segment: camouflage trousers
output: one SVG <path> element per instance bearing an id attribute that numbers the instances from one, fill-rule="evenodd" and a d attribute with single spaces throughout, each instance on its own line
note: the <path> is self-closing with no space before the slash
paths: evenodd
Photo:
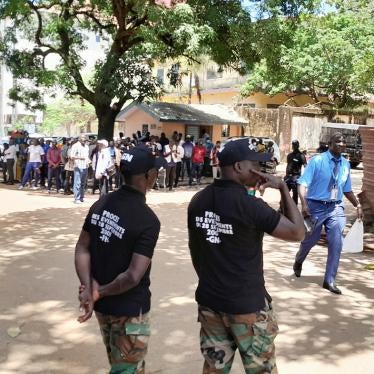
<path id="1" fill-rule="evenodd" d="M 146 355 L 150 333 L 149 314 L 141 315 L 137 317 L 120 317 L 105 315 L 96 312 L 96 315 L 107 352 L 109 362 L 111 366 L 110 374 L 145 374 L 145 363 L 144 359 Z"/>
<path id="2" fill-rule="evenodd" d="M 273 374 L 277 373 L 275 357 L 275 351 L 274 340 L 278 331 L 278 327 L 272 306 L 266 301 L 265 309 L 258 312 L 249 314 L 238 315 L 216 312 L 206 307 L 199 305 L 199 313 L 198 320 L 201 324 L 200 339 L 201 351 L 205 359 L 203 370 L 203 374 L 214 374 L 219 373 L 226 374 L 230 373 L 236 350 L 239 350 L 246 374 L 267 373 Z"/>

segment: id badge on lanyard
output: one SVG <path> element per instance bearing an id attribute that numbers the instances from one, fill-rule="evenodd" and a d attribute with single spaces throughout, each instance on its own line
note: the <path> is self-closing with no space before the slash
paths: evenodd
<path id="1" fill-rule="evenodd" d="M 333 185 L 332 189 L 331 190 L 330 200 L 335 201 L 337 200 L 338 193 L 338 189 L 337 189 L 336 185 Z"/>
<path id="2" fill-rule="evenodd" d="M 340 168 L 337 165 L 337 170 L 336 174 L 334 174 L 334 170 L 332 170 L 332 177 L 334 182 L 331 189 L 330 194 L 330 200 L 332 201 L 336 201 L 338 196 L 338 180 Z"/>

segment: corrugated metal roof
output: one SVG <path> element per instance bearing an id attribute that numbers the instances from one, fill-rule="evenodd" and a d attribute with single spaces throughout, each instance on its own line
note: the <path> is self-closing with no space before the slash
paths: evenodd
<path id="1" fill-rule="evenodd" d="M 222 124 L 228 124 L 243 125 L 248 122 L 242 118 L 231 108 L 221 105 L 191 105 L 160 102 L 151 102 L 149 103 L 135 103 L 131 104 L 120 112 L 116 117 L 116 121 L 123 121 L 130 112 L 134 110 L 139 109 L 144 111 L 152 116 L 160 122 L 178 122 L 186 124 L 203 124 L 207 125 Z"/>

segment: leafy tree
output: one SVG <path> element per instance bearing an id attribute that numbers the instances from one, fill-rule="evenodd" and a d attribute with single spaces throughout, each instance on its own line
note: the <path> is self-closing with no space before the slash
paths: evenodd
<path id="1" fill-rule="evenodd" d="M 99 123 L 99 137 L 112 138 L 115 118 L 126 102 L 132 100 L 140 101 L 156 97 L 161 91 L 156 79 L 151 75 L 151 61 L 171 59 L 182 56 L 195 61 L 201 54 L 209 56 L 220 65 L 241 69 L 246 65 L 250 66 L 260 58 L 252 41 L 256 39 L 256 29 L 251 21 L 251 12 L 244 9 L 240 0 L 191 0 L 186 3 L 182 1 L 138 0 L 3 0 L 0 4 L 0 19 L 6 19 L 7 23 L 0 49 L 0 55 L 19 82 L 10 94 L 11 98 L 27 104 L 30 109 L 44 109 L 43 96 L 61 86 L 68 96 L 80 96 L 93 106 Z M 107 45 L 104 58 L 96 63 L 92 79 L 88 81 L 83 78 L 84 61 L 80 53 L 85 47 L 88 32 L 101 36 Z M 287 13 L 294 16 L 312 4 L 314 0 L 250 0 L 250 3 L 263 4 L 260 16 L 268 17 L 272 14 Z M 58 64 L 52 69 L 45 61 L 52 55 L 58 57 Z M 23 83 L 22 78 L 27 79 L 31 84 Z M 170 4 L 175 6 L 162 6 L 166 2 Z M 25 47 L 24 40 L 30 41 Z"/>
<path id="2" fill-rule="evenodd" d="M 272 95 L 282 92 L 288 92 L 292 95 L 307 94 L 317 103 L 320 95 L 327 95 L 330 104 L 336 108 L 352 107 L 363 102 L 368 94 L 374 94 L 374 23 L 373 18 L 360 8 L 356 8 L 348 10 L 344 7 L 337 7 L 336 11 L 323 15 L 304 15 L 296 28 L 289 35 L 288 43 L 280 47 L 277 59 L 273 60 L 267 56 L 255 65 L 251 75 L 246 83 L 242 88 L 242 95 L 247 96 L 254 92 L 259 91 Z M 285 20 L 282 27 L 287 32 L 287 21 Z"/>
<path id="3" fill-rule="evenodd" d="M 54 131 L 59 127 L 64 127 L 66 134 L 70 136 L 72 132 L 78 128 L 83 130 L 89 124 L 96 119 L 94 108 L 86 102 L 77 99 L 73 100 L 67 100 L 63 99 L 47 105 L 44 114 L 43 122 L 40 126 L 40 131 L 49 135 L 53 135 Z"/>

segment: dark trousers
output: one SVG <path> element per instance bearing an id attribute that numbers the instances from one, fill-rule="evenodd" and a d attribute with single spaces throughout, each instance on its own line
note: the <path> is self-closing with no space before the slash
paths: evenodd
<path id="1" fill-rule="evenodd" d="M 205 157 L 204 160 L 203 170 L 202 174 L 206 177 L 212 177 L 212 167 L 210 165 L 210 159 L 209 157 Z"/>
<path id="2" fill-rule="evenodd" d="M 176 175 L 174 185 L 174 187 L 177 187 L 181 174 L 182 166 L 182 162 L 177 162 L 176 165 Z"/>
<path id="3" fill-rule="evenodd" d="M 50 192 L 52 185 L 52 180 L 54 177 L 56 186 L 57 192 L 60 188 L 60 167 L 54 167 L 56 168 L 50 167 L 48 167 L 48 189 Z"/>
<path id="4" fill-rule="evenodd" d="M 60 168 L 60 186 L 65 186 L 65 177 L 66 179 L 65 169 L 64 165 L 61 165 Z"/>
<path id="5" fill-rule="evenodd" d="M 200 182 L 202 174 L 204 164 L 202 163 L 193 163 L 192 166 L 192 173 L 194 178 L 196 178 L 196 181 L 199 185 L 200 183 Z"/>
<path id="6" fill-rule="evenodd" d="M 48 181 L 48 163 L 42 163 L 42 165 L 40 171 L 40 185 L 41 187 L 45 187 L 45 183 L 47 179 Z"/>
<path id="7" fill-rule="evenodd" d="M 13 173 L 14 164 L 15 160 L 13 159 L 7 159 L 6 162 L 7 162 L 6 167 L 7 165 L 8 181 L 10 183 L 14 183 L 14 171 Z"/>
<path id="8" fill-rule="evenodd" d="M 100 191 L 100 180 L 95 178 L 95 176 L 93 179 L 92 194 L 96 194 L 95 193 L 98 188 Z"/>
<path id="9" fill-rule="evenodd" d="M 67 171 L 69 170 L 65 171 L 64 189 L 64 192 L 67 193 L 72 190 L 74 183 L 74 172 L 72 171 Z"/>
<path id="10" fill-rule="evenodd" d="M 286 176 L 285 179 L 285 181 L 288 187 L 289 191 L 292 191 L 292 197 L 297 206 L 298 202 L 298 190 L 297 179 L 300 177 L 298 176 Z"/>
<path id="11" fill-rule="evenodd" d="M 104 176 L 99 180 L 100 197 L 101 196 L 107 195 L 109 187 L 108 182 L 108 178 Z"/>
<path id="12" fill-rule="evenodd" d="M 189 181 L 189 185 L 193 184 L 192 183 L 192 165 L 191 158 L 183 158 L 182 162 L 182 166 L 181 175 L 183 181 L 185 172 L 186 170 L 187 174 Z"/>
<path id="13" fill-rule="evenodd" d="M 172 166 L 167 166 L 166 171 L 166 187 L 170 188 L 168 189 L 170 190 L 172 189 L 174 180 L 175 178 L 176 170 L 176 166 L 174 165 Z"/>
<path id="14" fill-rule="evenodd" d="M 120 173 L 119 168 L 117 165 L 115 165 L 116 173 L 113 175 L 109 177 L 109 191 L 112 191 L 113 181 L 115 184 L 115 188 L 119 188 L 120 185 L 119 180 Z"/>

